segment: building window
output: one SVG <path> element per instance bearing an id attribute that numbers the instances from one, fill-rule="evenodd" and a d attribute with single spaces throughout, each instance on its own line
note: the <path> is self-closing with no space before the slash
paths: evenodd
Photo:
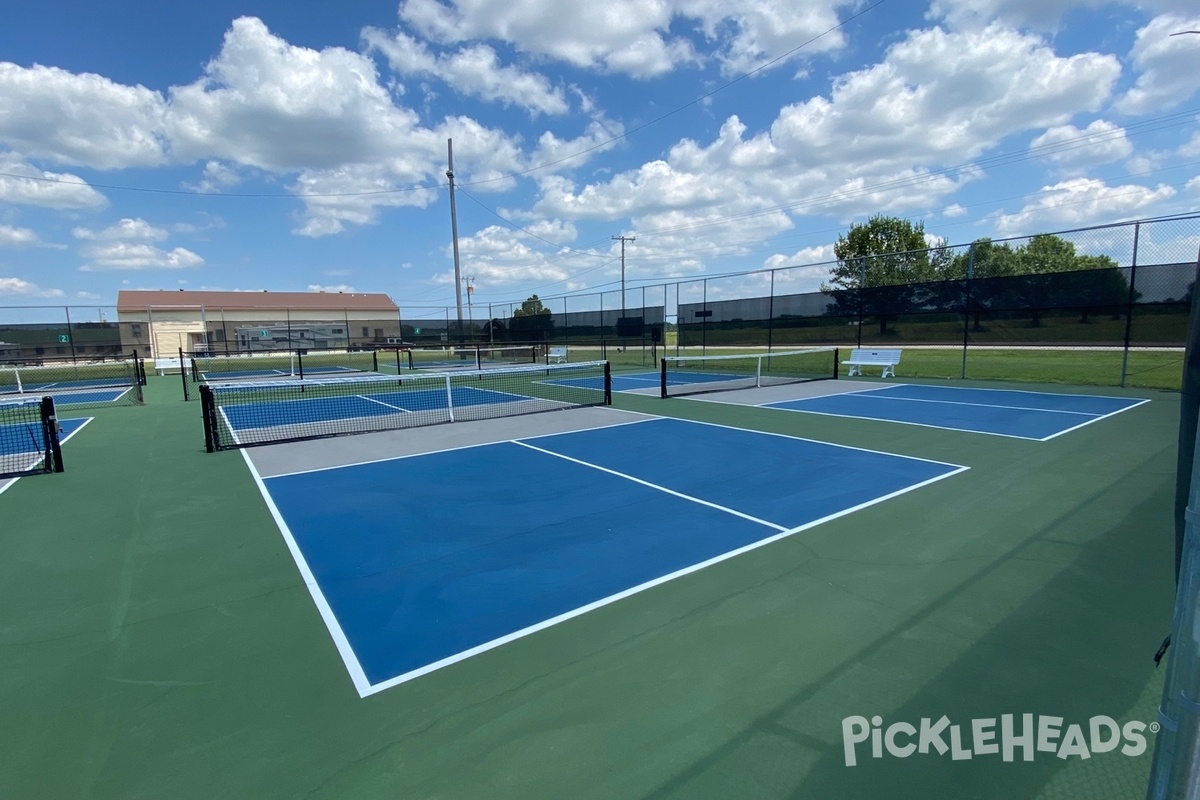
<path id="1" fill-rule="evenodd" d="M 369 331 L 369 327 L 365 326 L 362 329 L 362 337 L 365 338 L 369 338 L 370 334 Z"/>
<path id="2" fill-rule="evenodd" d="M 45 355 L 45 348 L 43 347 L 38 347 L 36 348 L 35 349 L 35 354 L 38 355 Z"/>
<path id="3" fill-rule="evenodd" d="M 61 346 L 57 347 L 56 348 L 56 353 L 59 354 L 63 354 L 66 352 L 66 348 Z"/>
<path id="4" fill-rule="evenodd" d="M 334 328 L 332 331 L 332 335 L 344 335 L 345 331 L 341 328 Z"/>
<path id="5" fill-rule="evenodd" d="M 142 327 L 140 323 L 131 323 L 131 335 L 135 337 L 141 337 L 142 333 Z"/>

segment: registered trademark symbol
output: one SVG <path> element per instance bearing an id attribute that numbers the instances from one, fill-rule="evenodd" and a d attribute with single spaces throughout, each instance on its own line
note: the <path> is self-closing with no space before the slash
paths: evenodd
<path id="1" fill-rule="evenodd" d="M 1160 724 L 1157 722 L 1152 722 L 1148 727 L 1150 732 L 1155 734 L 1159 732 L 1160 728 Z"/>

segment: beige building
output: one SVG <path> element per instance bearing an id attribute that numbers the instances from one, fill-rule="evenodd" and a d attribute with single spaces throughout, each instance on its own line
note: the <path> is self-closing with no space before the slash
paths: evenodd
<path id="1" fill-rule="evenodd" d="M 184 352 L 251 352 L 288 349 L 365 348 L 397 341 L 401 335 L 400 310 L 390 298 L 380 293 L 159 291 L 119 291 L 117 308 L 122 348 L 150 358 L 168 358 Z"/>

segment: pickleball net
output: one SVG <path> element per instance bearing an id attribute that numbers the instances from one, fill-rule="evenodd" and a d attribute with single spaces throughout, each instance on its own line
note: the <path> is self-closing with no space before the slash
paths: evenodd
<path id="1" fill-rule="evenodd" d="M 222 381 L 270 381 L 282 379 L 301 380 L 320 377 L 351 376 L 380 372 L 379 354 L 373 350 L 318 349 L 294 349 L 290 350 L 232 353 L 180 353 L 181 364 L 185 364 L 183 386 L 185 400 L 194 399 L 200 384 Z"/>
<path id="2" fill-rule="evenodd" d="M 71 406 L 124 405 L 141 405 L 144 401 L 142 386 L 146 383 L 142 360 L 135 353 L 127 357 L 98 357 L 88 360 L 43 358 L 34 364 L 0 362 L 0 399 L 13 395 L 40 398 L 46 395 L 53 395 L 59 408 Z"/>
<path id="3" fill-rule="evenodd" d="M 693 394 L 780 385 L 838 378 L 838 347 L 825 347 L 764 353 L 704 356 L 664 356 L 661 361 L 661 394 L 663 398 Z"/>
<path id="4" fill-rule="evenodd" d="M 467 344 L 457 346 L 414 348 L 406 350 L 409 368 L 436 371 L 447 371 L 453 369 L 478 369 L 501 368 L 526 364 L 534 364 L 539 362 L 540 348 L 536 345 L 518 345 L 490 346 L 479 344 Z"/>
<path id="5" fill-rule="evenodd" d="M 63 472 L 63 466 L 54 401 L 49 397 L 27 397 L 14 399 L 0 400 L 0 479 L 43 472 Z"/>
<path id="6" fill-rule="evenodd" d="M 411 372 L 396 376 L 383 375 L 343 378 L 205 383 L 200 388 L 207 451 L 227 449 L 474 420 L 490 419 L 587 406 L 611 405 L 611 377 L 607 360 L 558 365 L 540 365 L 433 373 Z"/>

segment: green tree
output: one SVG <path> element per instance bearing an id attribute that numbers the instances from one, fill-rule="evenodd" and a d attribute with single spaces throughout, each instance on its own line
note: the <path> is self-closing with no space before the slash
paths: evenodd
<path id="1" fill-rule="evenodd" d="M 552 337 L 554 323 L 551 310 L 545 307 L 541 300 L 534 294 L 522 303 L 521 307 L 513 311 L 513 316 L 508 325 L 508 331 L 512 340 L 517 341 L 546 341 Z"/>
<path id="2" fill-rule="evenodd" d="M 975 331 L 983 330 L 979 317 L 988 311 L 1007 310 L 1028 312 L 1032 327 L 1041 327 L 1043 313 L 1057 309 L 1071 309 L 1080 313 L 1080 323 L 1089 323 L 1091 314 L 1107 309 L 1112 313 L 1128 301 L 1128 280 L 1115 261 L 1107 256 L 1079 255 L 1071 241 L 1049 234 L 1039 234 L 1020 245 L 997 244 L 986 238 L 974 241 L 969 252 L 955 256 L 956 264 L 965 268 L 969 263 L 969 274 L 976 279 L 971 286 L 971 307 Z"/>
<path id="3" fill-rule="evenodd" d="M 837 264 L 831 271 L 829 283 L 821 289 L 834 297 L 829 313 L 845 316 L 876 316 L 881 336 L 890 333 L 888 325 L 897 315 L 922 304 L 927 292 L 918 288 L 918 284 L 934 282 L 948 277 L 954 260 L 941 239 L 932 248 L 926 238 L 923 222 L 914 223 L 906 219 L 876 215 L 865 223 L 852 225 L 847 234 L 839 236 L 834 248 Z"/>

